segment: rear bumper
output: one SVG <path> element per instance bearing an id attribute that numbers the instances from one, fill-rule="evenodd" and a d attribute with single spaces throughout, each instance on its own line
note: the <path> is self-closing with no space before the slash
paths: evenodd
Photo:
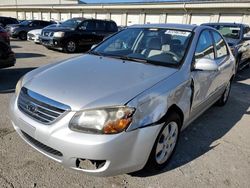
<path id="1" fill-rule="evenodd" d="M 29 118 L 18 109 L 17 105 L 17 101 L 15 97 L 12 97 L 10 105 L 10 112 L 12 124 L 17 132 L 27 143 L 38 151 L 50 158 L 62 164 L 66 167 L 95 176 L 111 176 L 136 171 L 142 169 L 146 163 L 156 138 L 162 126 L 163 125 L 158 125 L 140 129 L 129 132 L 123 132 L 119 134 L 111 135 L 98 135 L 82 133 L 71 131 L 68 127 L 68 123 L 75 113 L 76 112 L 70 112 L 57 122 L 52 125 L 43 125 Z M 105 161 L 105 164 L 95 170 L 91 169 L 79 168 L 77 163 L 78 159 L 83 159 L 99 161 Z"/>

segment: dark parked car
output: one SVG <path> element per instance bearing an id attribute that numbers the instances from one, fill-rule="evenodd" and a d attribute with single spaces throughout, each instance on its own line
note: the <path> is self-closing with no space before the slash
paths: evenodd
<path id="1" fill-rule="evenodd" d="M 56 23 L 54 22 L 45 21 L 37 20 L 26 20 L 28 21 L 24 21 L 18 24 L 14 24 L 10 25 L 7 26 L 6 29 L 9 33 L 11 37 L 16 38 L 18 38 L 22 40 L 27 40 L 27 33 L 32 30 L 37 29 L 41 29 L 49 25 L 54 24 Z"/>
<path id="2" fill-rule="evenodd" d="M 236 59 L 236 70 L 240 70 L 247 66 L 248 68 L 250 64 L 250 28 L 248 25 L 235 23 L 208 23 L 204 24 L 201 25 L 205 25 L 210 26 L 216 29 L 223 35 L 231 49 Z"/>
<path id="3" fill-rule="evenodd" d="M 2 41 L 8 44 L 10 44 L 10 40 L 9 35 L 0 25 L 0 41 Z"/>
<path id="4" fill-rule="evenodd" d="M 19 23 L 17 19 L 9 17 L 6 17 L 0 16 L 0 26 L 2 27 L 6 27 L 6 25 L 13 24 L 18 24 Z"/>
<path id="5" fill-rule="evenodd" d="M 104 38 L 118 31 L 117 25 L 114 21 L 108 20 L 84 19 L 86 18 L 72 18 L 62 23 L 59 27 L 49 28 L 43 29 L 42 34 L 40 38 L 41 43 L 48 48 L 59 49 L 69 53 L 72 53 L 78 50 L 78 48 L 83 46 L 90 47 L 94 44 L 101 42 Z"/>
<path id="6" fill-rule="evenodd" d="M 4 42 L 0 41 L 0 68 L 5 68 L 10 67 L 15 65 L 16 60 L 14 52 L 12 51 L 10 46 Z"/>

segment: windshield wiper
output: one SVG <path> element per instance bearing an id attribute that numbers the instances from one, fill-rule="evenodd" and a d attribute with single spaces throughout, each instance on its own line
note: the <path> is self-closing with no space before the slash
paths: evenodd
<path id="1" fill-rule="evenodd" d="M 148 60 L 145 59 L 135 58 L 127 56 L 122 56 L 110 55 L 110 57 L 123 60 L 132 61 L 144 63 L 148 63 Z"/>
<path id="2" fill-rule="evenodd" d="M 103 56 L 104 55 L 96 51 L 89 51 L 86 53 L 99 56 Z"/>

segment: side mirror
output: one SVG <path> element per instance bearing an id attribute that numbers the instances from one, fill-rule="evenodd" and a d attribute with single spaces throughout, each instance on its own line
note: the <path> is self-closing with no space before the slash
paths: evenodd
<path id="1" fill-rule="evenodd" d="M 95 44 L 91 46 L 91 50 L 95 48 L 97 45 L 98 44 Z"/>
<path id="2" fill-rule="evenodd" d="M 201 59 L 199 59 L 194 65 L 194 69 L 192 70 L 201 71 L 218 71 L 219 68 L 217 64 L 214 60 L 203 58 Z"/>

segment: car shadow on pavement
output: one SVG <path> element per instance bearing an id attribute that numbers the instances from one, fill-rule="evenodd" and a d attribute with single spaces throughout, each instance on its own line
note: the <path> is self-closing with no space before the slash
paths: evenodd
<path id="1" fill-rule="evenodd" d="M 15 53 L 17 59 L 18 58 L 35 58 L 40 57 L 44 57 L 47 55 L 35 53 L 25 53 L 21 52 L 23 53 Z"/>
<path id="2" fill-rule="evenodd" d="M 15 45 L 11 45 L 12 50 L 13 49 L 18 48 L 22 48 L 22 47 Z"/>
<path id="3" fill-rule="evenodd" d="M 11 93 L 15 92 L 15 87 L 18 81 L 23 75 L 32 70 L 36 68 L 36 67 L 32 68 L 20 68 L 2 69 L 0 71 L 0 94 L 5 93 Z"/>
<path id="4" fill-rule="evenodd" d="M 220 147 L 222 140 L 218 140 L 221 138 L 231 130 L 241 119 L 243 115 L 249 115 L 250 111 L 248 111 L 250 104 L 250 85 L 243 83 L 245 79 L 250 79 L 250 69 L 246 69 L 238 73 L 232 86 L 231 96 L 226 106 L 222 107 L 213 106 L 196 120 L 185 130 L 181 133 L 179 142 L 177 146 L 176 151 L 172 157 L 169 163 L 163 170 L 159 171 L 151 171 L 141 170 L 137 172 L 130 173 L 131 176 L 141 177 L 145 177 L 152 176 L 167 172 L 173 170 L 191 162 L 217 147 Z"/>

